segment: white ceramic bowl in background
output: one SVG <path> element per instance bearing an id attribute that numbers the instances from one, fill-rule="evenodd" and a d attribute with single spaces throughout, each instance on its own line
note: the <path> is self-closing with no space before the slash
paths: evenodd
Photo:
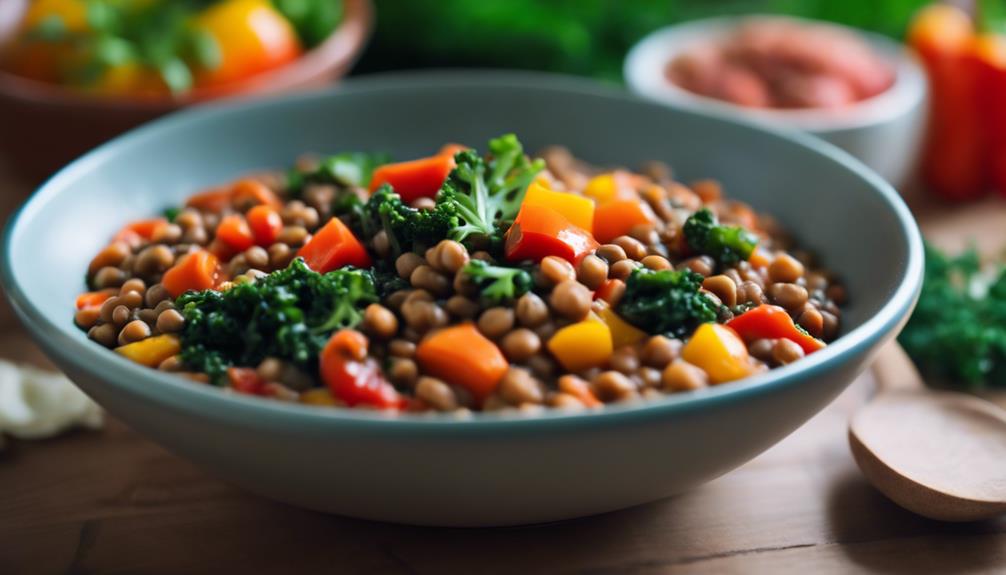
<path id="1" fill-rule="evenodd" d="M 881 36 L 830 23 L 780 16 L 744 16 L 697 20 L 657 30 L 640 41 L 628 54 L 624 67 L 625 80 L 631 90 L 643 96 L 678 108 L 730 116 L 739 116 L 767 123 L 775 127 L 800 130 L 821 138 L 849 152 L 898 188 L 910 180 L 916 166 L 924 134 L 926 118 L 927 84 L 923 70 L 915 57 L 901 44 Z M 867 41 L 876 53 L 890 63 L 895 71 L 895 82 L 888 90 L 876 96 L 837 110 L 804 109 L 790 110 L 748 108 L 693 93 L 675 85 L 666 78 L 665 69 L 670 61 L 697 43 L 727 37 L 739 24 L 758 20 L 793 21 L 833 27 L 853 32 Z"/>

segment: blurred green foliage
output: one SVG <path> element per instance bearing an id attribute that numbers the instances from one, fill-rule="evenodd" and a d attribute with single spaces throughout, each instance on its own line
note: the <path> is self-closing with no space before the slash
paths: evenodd
<path id="1" fill-rule="evenodd" d="M 377 26 L 374 38 L 356 71 L 362 72 L 421 67 L 501 67 L 545 70 L 592 76 L 620 83 L 622 61 L 629 48 L 645 34 L 671 23 L 712 16 L 752 13 L 778 13 L 833 21 L 900 38 L 914 12 L 929 1 L 925 0 L 442 0 L 434 1 L 394 0 L 377 0 Z"/>

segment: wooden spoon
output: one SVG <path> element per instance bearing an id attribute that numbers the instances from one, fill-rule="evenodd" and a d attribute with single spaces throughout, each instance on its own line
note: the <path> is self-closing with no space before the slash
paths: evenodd
<path id="1" fill-rule="evenodd" d="M 970 521 L 989 518 L 1006 512 L 1006 412 L 990 402 L 966 394 L 927 390 L 914 366 L 900 345 L 892 341 L 881 350 L 873 367 L 880 393 L 853 416 L 849 429 L 849 441 L 854 458 L 868 480 L 894 502 L 918 514 L 934 519 L 949 521 Z"/>

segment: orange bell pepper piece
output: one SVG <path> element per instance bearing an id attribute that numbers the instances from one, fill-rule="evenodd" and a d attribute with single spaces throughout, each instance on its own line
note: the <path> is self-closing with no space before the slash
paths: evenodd
<path id="1" fill-rule="evenodd" d="M 480 403 L 494 391 L 508 368 L 508 362 L 496 344 L 482 335 L 471 322 L 438 330 L 421 341 L 416 351 L 416 357 L 424 372 L 466 389 L 472 393 L 473 397 Z"/>
<path id="2" fill-rule="evenodd" d="M 363 245 L 358 241 L 346 225 L 337 218 L 332 218 L 328 223 L 317 231 L 298 252 L 296 256 L 303 257 L 309 268 L 320 273 L 325 273 L 346 266 L 350 265 L 360 268 L 367 268 L 371 266 L 371 259 Z"/>
<path id="3" fill-rule="evenodd" d="M 423 197 L 434 198 L 455 166 L 453 155 L 439 154 L 438 155 L 422 159 L 383 165 L 374 171 L 370 185 L 370 192 L 374 191 L 384 184 L 389 184 L 405 203 L 409 203 Z"/>
<path id="4" fill-rule="evenodd" d="M 788 339 L 799 345 L 807 355 L 827 346 L 824 342 L 797 328 L 789 314 L 781 307 L 767 304 L 763 304 L 731 319 L 726 325 L 738 333 L 745 342 L 768 338 L 773 339 Z"/>
<path id="5" fill-rule="evenodd" d="M 266 205 L 258 205 L 249 210 L 246 215 L 246 219 L 254 237 L 256 244 L 263 247 L 271 246 L 276 240 L 283 228 L 283 222 L 278 211 Z"/>
<path id="6" fill-rule="evenodd" d="M 539 181 L 534 181 L 528 187 L 523 200 L 523 205 L 539 205 L 553 209 L 567 219 L 574 225 L 579 227 L 588 232 L 592 231 L 594 223 L 594 217 L 595 203 L 588 198 L 571 193 L 551 190 Z"/>
<path id="7" fill-rule="evenodd" d="M 624 171 L 619 170 L 596 176 L 589 181 L 583 191 L 584 195 L 595 200 L 599 205 L 615 200 L 631 200 L 638 199 L 638 194 L 633 186 L 632 175 Z"/>
<path id="8" fill-rule="evenodd" d="M 526 260 L 539 261 L 548 255 L 554 255 L 576 264 L 584 256 L 596 249 L 599 245 L 590 233 L 574 225 L 570 221 L 554 210 L 541 205 L 531 204 L 523 204 L 517 217 L 506 235 L 505 251 L 507 260 L 512 262 Z"/>
<path id="9" fill-rule="evenodd" d="M 599 205 L 594 214 L 594 221 L 593 225 L 595 238 L 602 243 L 607 243 L 622 235 L 628 234 L 632 227 L 638 224 L 646 224 L 653 223 L 656 218 L 648 204 L 638 198 L 630 200 L 613 200 Z"/>
<path id="10" fill-rule="evenodd" d="M 684 360 L 701 368 L 707 373 L 711 382 L 715 384 L 736 380 L 746 376 L 751 373 L 748 350 L 744 342 L 732 328 L 714 323 L 705 323 L 700 326 L 682 349 L 681 355 Z"/>
<path id="11" fill-rule="evenodd" d="M 216 229 L 216 238 L 220 240 L 233 250 L 237 252 L 241 252 L 255 245 L 255 238 L 251 229 L 244 217 L 238 214 L 232 214 L 222 218 Z"/>
<path id="12" fill-rule="evenodd" d="M 230 206 L 233 191 L 229 188 L 215 188 L 198 193 L 191 196 L 185 201 L 186 206 L 209 212 L 220 212 Z"/>
<path id="13" fill-rule="evenodd" d="M 176 297 L 189 290 L 201 290 L 212 289 L 217 285 L 219 277 L 219 262 L 216 256 L 205 250 L 201 249 L 182 256 L 176 264 L 166 271 L 162 278 L 162 284 L 172 297 Z"/>
<path id="14" fill-rule="evenodd" d="M 110 288 L 106 289 L 81 293 L 76 299 L 76 309 L 87 309 L 99 307 L 108 299 L 119 292 L 115 289 Z"/>

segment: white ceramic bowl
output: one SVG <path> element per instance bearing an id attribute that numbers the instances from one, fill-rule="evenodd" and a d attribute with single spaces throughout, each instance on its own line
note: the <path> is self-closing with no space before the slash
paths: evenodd
<path id="1" fill-rule="evenodd" d="M 625 80 L 631 90 L 645 97 L 679 108 L 728 116 L 738 116 L 766 123 L 778 128 L 796 129 L 819 137 L 849 152 L 898 188 L 910 180 L 917 163 L 926 124 L 927 83 L 923 70 L 914 55 L 903 45 L 881 36 L 834 24 L 781 16 L 745 16 L 697 20 L 657 30 L 640 41 L 628 54 L 624 67 Z M 869 43 L 875 52 L 890 63 L 895 71 L 895 82 L 888 90 L 876 96 L 838 110 L 802 109 L 798 110 L 756 109 L 744 107 L 694 93 L 679 87 L 666 79 L 665 68 L 671 60 L 697 43 L 727 37 L 740 23 L 758 20 L 803 22 L 843 29 L 857 34 Z"/>

